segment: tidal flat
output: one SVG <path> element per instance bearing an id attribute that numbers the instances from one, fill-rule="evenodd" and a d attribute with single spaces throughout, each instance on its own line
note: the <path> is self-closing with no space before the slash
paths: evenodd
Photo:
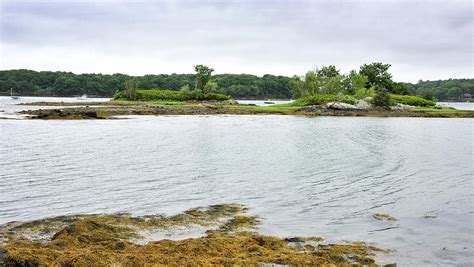
<path id="1" fill-rule="evenodd" d="M 157 215 L 133 216 L 129 214 L 111 214 L 69 215 L 22 223 L 11 223 L 0 226 L 1 253 L 0 261 L 8 265 L 35 266 L 122 266 L 164 265 L 168 266 L 197 265 L 249 265 L 268 264 L 326 266 L 376 266 L 374 256 L 391 252 L 363 242 L 347 242 L 338 244 L 326 243 L 322 237 L 282 237 L 263 235 L 255 231 L 261 220 L 258 216 L 244 215 L 248 208 L 237 204 L 222 204 L 192 209 L 172 216 Z M 172 228 L 191 229 L 199 225 L 204 233 L 201 237 L 178 240 L 162 239 L 141 244 L 137 241 L 144 238 L 143 232 L 169 232 Z"/>

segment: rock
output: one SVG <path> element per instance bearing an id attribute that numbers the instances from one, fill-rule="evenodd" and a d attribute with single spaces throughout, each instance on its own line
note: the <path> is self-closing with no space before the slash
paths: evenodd
<path id="1" fill-rule="evenodd" d="M 373 98 L 374 97 L 367 97 L 363 99 L 365 102 L 370 103 L 372 102 Z"/>
<path id="2" fill-rule="evenodd" d="M 325 106 L 327 109 L 342 110 L 355 110 L 360 109 L 354 105 L 349 104 L 340 102 L 330 102 L 325 105 Z"/>
<path id="3" fill-rule="evenodd" d="M 93 111 L 88 111 L 83 113 L 84 115 L 85 116 L 93 118 L 97 118 L 97 113 Z"/>
<path id="4" fill-rule="evenodd" d="M 396 106 L 392 106 L 391 109 L 391 110 L 396 111 L 403 111 L 410 110 L 416 108 L 415 106 L 407 105 L 398 103 Z"/>
<path id="5" fill-rule="evenodd" d="M 375 213 L 374 215 L 373 213 L 373 218 L 377 220 L 384 221 L 398 221 L 398 219 L 388 214 L 382 213 Z"/>
<path id="6" fill-rule="evenodd" d="M 371 108 L 371 105 L 367 102 L 364 100 L 357 100 L 355 106 L 359 109 L 367 110 Z"/>
<path id="7" fill-rule="evenodd" d="M 211 109 L 218 109 L 218 107 L 214 105 L 206 103 L 202 103 L 201 105 L 206 108 Z"/>
<path id="8" fill-rule="evenodd" d="M 0 265 L 3 266 L 4 266 L 5 263 L 6 265 L 5 257 L 6 259 L 6 251 L 7 253 L 6 249 L 2 248 L 0 248 Z"/>
<path id="9" fill-rule="evenodd" d="M 303 107 L 297 111 L 306 112 L 322 112 L 324 108 L 321 106 L 317 105 L 313 105 L 311 106 L 307 106 Z"/>
<path id="10" fill-rule="evenodd" d="M 232 105 L 238 105 L 239 103 L 235 100 L 231 99 L 226 101 L 225 100 L 225 104 Z"/>

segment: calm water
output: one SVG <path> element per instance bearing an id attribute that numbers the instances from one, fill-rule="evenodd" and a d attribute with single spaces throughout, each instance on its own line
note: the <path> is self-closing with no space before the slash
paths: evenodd
<path id="1" fill-rule="evenodd" d="M 247 104 L 245 105 L 252 104 L 258 106 L 269 106 L 277 104 L 287 104 L 292 102 L 295 100 L 238 100 L 236 101 L 240 104 Z"/>
<path id="2" fill-rule="evenodd" d="M 446 107 L 451 107 L 460 110 L 474 110 L 474 102 L 438 102 L 438 105 Z"/>
<path id="3" fill-rule="evenodd" d="M 299 235 L 320 235 L 331 241 L 360 240 L 376 242 L 379 246 L 399 250 L 396 254 L 385 257 L 387 261 L 397 261 L 400 266 L 454 265 L 474 266 L 474 214 L 473 119 L 304 117 L 290 116 L 136 116 L 126 120 L 61 121 L 0 120 L 0 181 L 0 223 L 29 220 L 74 213 L 103 213 L 125 211 L 137 214 L 166 213 L 170 214 L 194 207 L 218 203 L 234 202 L 246 204 L 266 219 L 260 232 L 284 236 Z M 379 222 L 370 217 L 375 212 L 388 213 L 400 219 L 396 222 Z M 437 218 L 426 219 L 426 214 Z"/>
<path id="4" fill-rule="evenodd" d="M 78 105 L 85 102 L 96 102 L 109 101 L 111 98 L 87 98 L 84 100 L 80 100 L 74 97 L 21 97 L 17 100 L 10 99 L 12 97 L 0 96 L 0 119 L 18 119 L 25 118 L 26 116 L 15 113 L 27 109 L 40 109 L 59 108 L 56 106 L 22 106 L 17 104 L 21 103 L 42 102 L 55 102 L 74 103 L 78 103 Z"/>

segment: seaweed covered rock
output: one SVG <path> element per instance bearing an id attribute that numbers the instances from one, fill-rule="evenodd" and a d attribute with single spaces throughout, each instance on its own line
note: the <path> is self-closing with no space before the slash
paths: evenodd
<path id="1" fill-rule="evenodd" d="M 70 109 L 66 110 L 58 109 L 41 109 L 37 110 L 24 111 L 20 113 L 32 115 L 32 118 L 37 119 L 100 119 L 103 117 L 99 117 L 96 111 L 93 111 L 85 109 L 84 110 L 78 109 Z"/>
<path id="2" fill-rule="evenodd" d="M 137 266 L 158 265 L 162 266 L 215 265 L 235 265 L 242 266 L 266 263 L 270 264 L 327 266 L 340 265 L 349 266 L 373 265 L 375 254 L 387 252 L 361 242 L 353 243 L 331 244 L 324 243 L 321 237 L 303 237 L 283 238 L 263 235 L 256 232 L 248 232 L 260 224 L 259 217 L 243 215 L 248 209 L 238 204 L 223 204 L 192 209 L 172 216 L 158 215 L 150 215 L 134 217 L 128 214 L 94 215 L 80 215 L 64 216 L 21 224 L 11 224 L 0 226 L 0 236 L 3 241 L 3 260 L 6 265 L 25 266 Z M 201 237 L 178 240 L 163 239 L 140 244 L 136 242 L 141 236 L 144 230 L 167 231 L 176 227 L 192 228 L 195 224 L 208 229 Z M 50 237 L 37 240 L 38 234 L 51 234 Z"/>

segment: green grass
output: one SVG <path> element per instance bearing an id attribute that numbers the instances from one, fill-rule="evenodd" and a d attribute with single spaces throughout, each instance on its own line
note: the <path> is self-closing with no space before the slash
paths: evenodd
<path id="1" fill-rule="evenodd" d="M 396 95 L 392 94 L 390 95 L 391 101 L 395 104 L 399 104 L 397 103 L 408 105 L 420 107 L 424 107 L 435 106 L 435 102 L 430 100 L 427 100 L 423 98 L 417 96 L 401 95 Z"/>
<path id="2" fill-rule="evenodd" d="M 331 102 L 341 102 L 349 104 L 356 104 L 356 98 L 352 95 L 345 95 L 323 94 L 315 94 L 298 99 L 294 102 L 288 105 L 301 107 L 303 106 L 318 105 L 322 105 Z M 390 94 L 392 105 L 401 104 L 416 106 L 426 107 L 435 106 L 435 102 L 428 100 L 422 98 L 417 96 L 398 95 Z"/>
<path id="3" fill-rule="evenodd" d="M 356 100 L 353 96 L 349 95 L 344 95 L 324 94 L 315 94 L 298 99 L 289 105 L 294 106 L 298 106 L 298 107 L 314 105 L 320 105 L 325 104 L 331 102 L 341 102 L 351 104 L 355 104 Z"/>
<path id="4" fill-rule="evenodd" d="M 155 100 L 151 102 L 156 105 L 168 105 L 179 106 L 190 105 L 184 101 L 175 101 L 159 100 Z"/>
<path id="5" fill-rule="evenodd" d="M 470 114 L 474 115 L 474 110 L 460 110 L 449 108 L 440 108 L 442 109 L 431 107 L 418 107 L 415 109 L 411 111 L 414 112 L 423 112 L 432 114 L 445 115 L 461 115 Z"/>
<path id="6" fill-rule="evenodd" d="M 152 89 L 148 90 L 137 90 L 136 94 L 135 101 L 155 101 L 159 100 L 166 101 L 177 102 L 191 100 L 216 101 L 222 101 L 229 100 L 231 97 L 224 95 L 211 93 L 205 94 L 199 91 L 194 90 L 185 93 L 180 91 L 168 90 L 163 90 Z M 123 100 L 127 98 L 123 92 L 120 92 L 115 95 L 115 100 Z"/>

